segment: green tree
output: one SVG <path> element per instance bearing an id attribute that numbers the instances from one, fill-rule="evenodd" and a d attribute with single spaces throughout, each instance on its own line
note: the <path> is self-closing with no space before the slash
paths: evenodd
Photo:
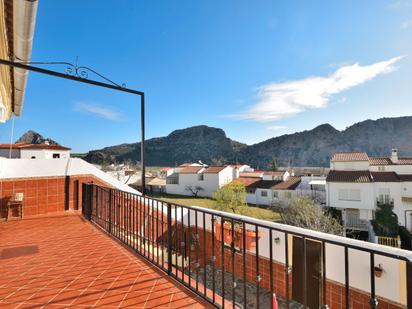
<path id="1" fill-rule="evenodd" d="M 216 200 L 217 208 L 218 210 L 225 211 L 229 212 L 230 211 L 237 214 L 242 214 L 247 207 L 246 200 L 246 190 L 244 184 L 239 181 L 234 181 L 222 187 L 217 191 L 213 194 L 213 198 Z"/>
<path id="2" fill-rule="evenodd" d="M 341 224 L 327 212 L 323 210 L 319 204 L 308 198 L 297 198 L 292 200 L 288 206 L 281 206 L 277 207 L 277 210 L 280 214 L 283 223 L 299 227 L 337 235 L 344 235 L 344 230 Z"/>
<path id="3" fill-rule="evenodd" d="M 271 163 L 270 165 L 270 169 L 273 171 L 277 171 L 278 169 L 277 161 L 276 158 L 273 158 Z"/>
<path id="4" fill-rule="evenodd" d="M 379 205 L 375 213 L 375 219 L 371 221 L 374 228 L 375 233 L 379 236 L 397 236 L 399 231 L 398 217 L 393 211 L 393 205 L 389 204 L 383 204 Z"/>

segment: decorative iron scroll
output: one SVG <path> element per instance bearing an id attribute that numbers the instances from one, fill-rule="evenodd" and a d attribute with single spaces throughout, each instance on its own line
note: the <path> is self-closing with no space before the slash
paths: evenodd
<path id="1" fill-rule="evenodd" d="M 64 71 L 67 75 L 69 75 L 74 76 L 79 78 L 88 79 L 89 75 L 89 73 L 92 73 L 96 75 L 107 82 L 108 82 L 118 87 L 125 88 L 126 86 L 123 82 L 121 85 L 113 81 L 99 73 L 93 69 L 89 67 L 85 66 L 79 66 L 78 63 L 78 58 L 77 56 L 75 64 L 67 62 L 24 62 L 24 64 L 32 65 L 33 64 L 57 65 L 65 65 L 66 67 Z"/>

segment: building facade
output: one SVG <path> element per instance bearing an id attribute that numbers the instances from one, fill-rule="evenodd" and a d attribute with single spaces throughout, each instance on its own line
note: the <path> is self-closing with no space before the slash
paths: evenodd
<path id="1" fill-rule="evenodd" d="M 12 159 L 66 159 L 70 158 L 70 152 L 71 148 L 66 147 L 58 145 L 42 144 L 28 144 L 21 143 L 17 144 L 0 144 L 0 157 Z"/>
<path id="2" fill-rule="evenodd" d="M 388 204 L 393 205 L 393 211 L 397 216 L 399 224 L 406 227 L 410 232 L 412 229 L 412 158 L 406 158 L 398 157 L 398 151 L 393 149 L 390 157 L 381 158 L 369 157 L 365 152 L 338 153 L 334 154 L 331 160 L 331 170 L 328 175 L 326 181 L 326 206 L 334 207 L 342 212 L 342 218 L 347 228 L 362 230 L 367 231 L 370 227 L 370 220 L 374 219 L 374 214 L 378 206 L 382 204 Z"/>

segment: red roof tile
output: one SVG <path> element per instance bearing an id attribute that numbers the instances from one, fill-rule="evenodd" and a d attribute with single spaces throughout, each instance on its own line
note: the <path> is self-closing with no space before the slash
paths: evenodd
<path id="1" fill-rule="evenodd" d="M 361 161 L 367 161 L 369 160 L 368 156 L 366 152 L 338 152 L 333 155 L 331 161 L 334 162 L 342 162 Z"/>
<path id="2" fill-rule="evenodd" d="M 203 173 L 212 174 L 216 174 L 220 172 L 226 168 L 227 167 L 229 166 L 209 166 L 211 167 L 207 167 L 203 172 Z"/>
<path id="3" fill-rule="evenodd" d="M 179 172 L 179 173 L 184 174 L 196 174 L 204 168 L 203 166 L 186 166 L 188 167 L 183 167 Z"/>
<path id="4" fill-rule="evenodd" d="M 400 180 L 399 176 L 394 172 L 371 172 L 372 177 L 375 182 L 399 182 Z"/>
<path id="5" fill-rule="evenodd" d="M 373 157 L 375 158 L 370 158 L 369 161 L 370 165 L 375 165 L 373 166 L 382 165 L 412 165 L 412 158 L 406 157 L 404 157 L 398 158 L 398 162 L 396 163 L 393 162 L 390 158 L 386 157 Z"/>
<path id="6" fill-rule="evenodd" d="M 57 150 L 71 150 L 71 148 L 65 147 L 60 145 L 48 144 L 31 144 L 19 143 L 17 144 L 0 144 L 0 149 L 8 149 L 11 147 L 10 146 L 14 149 L 38 149 Z"/>
<path id="7" fill-rule="evenodd" d="M 401 181 L 412 181 L 412 174 L 401 174 L 403 175 L 398 175 L 398 176 Z"/>
<path id="8" fill-rule="evenodd" d="M 366 183 L 371 182 L 373 181 L 371 175 L 369 171 L 341 171 L 333 170 L 331 171 L 330 171 L 326 179 L 327 182 L 347 182 Z"/>
<path id="9" fill-rule="evenodd" d="M 376 166 L 379 165 L 391 165 L 392 163 L 392 162 L 389 158 L 383 157 L 371 157 L 373 158 L 369 158 L 369 164 L 372 165 Z"/>
<path id="10" fill-rule="evenodd" d="M 290 177 L 285 181 L 283 181 L 275 185 L 272 189 L 281 190 L 293 190 L 297 188 L 301 181 L 301 179 L 300 177 L 296 177 L 292 176 L 294 177 Z"/>
<path id="11" fill-rule="evenodd" d="M 254 171 L 256 172 L 240 172 L 239 175 L 241 177 L 251 177 L 258 178 L 262 177 L 263 173 L 264 172 L 258 172 Z"/>

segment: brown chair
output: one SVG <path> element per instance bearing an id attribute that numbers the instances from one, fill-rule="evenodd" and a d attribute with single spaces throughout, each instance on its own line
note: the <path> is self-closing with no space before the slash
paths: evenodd
<path id="1" fill-rule="evenodd" d="M 18 218 L 22 219 L 23 217 L 23 208 L 24 194 L 22 193 L 15 193 L 11 199 L 7 202 L 7 215 L 6 220 L 8 220 L 11 218 Z M 18 214 L 18 216 L 13 216 L 13 210 L 16 210 Z"/>

